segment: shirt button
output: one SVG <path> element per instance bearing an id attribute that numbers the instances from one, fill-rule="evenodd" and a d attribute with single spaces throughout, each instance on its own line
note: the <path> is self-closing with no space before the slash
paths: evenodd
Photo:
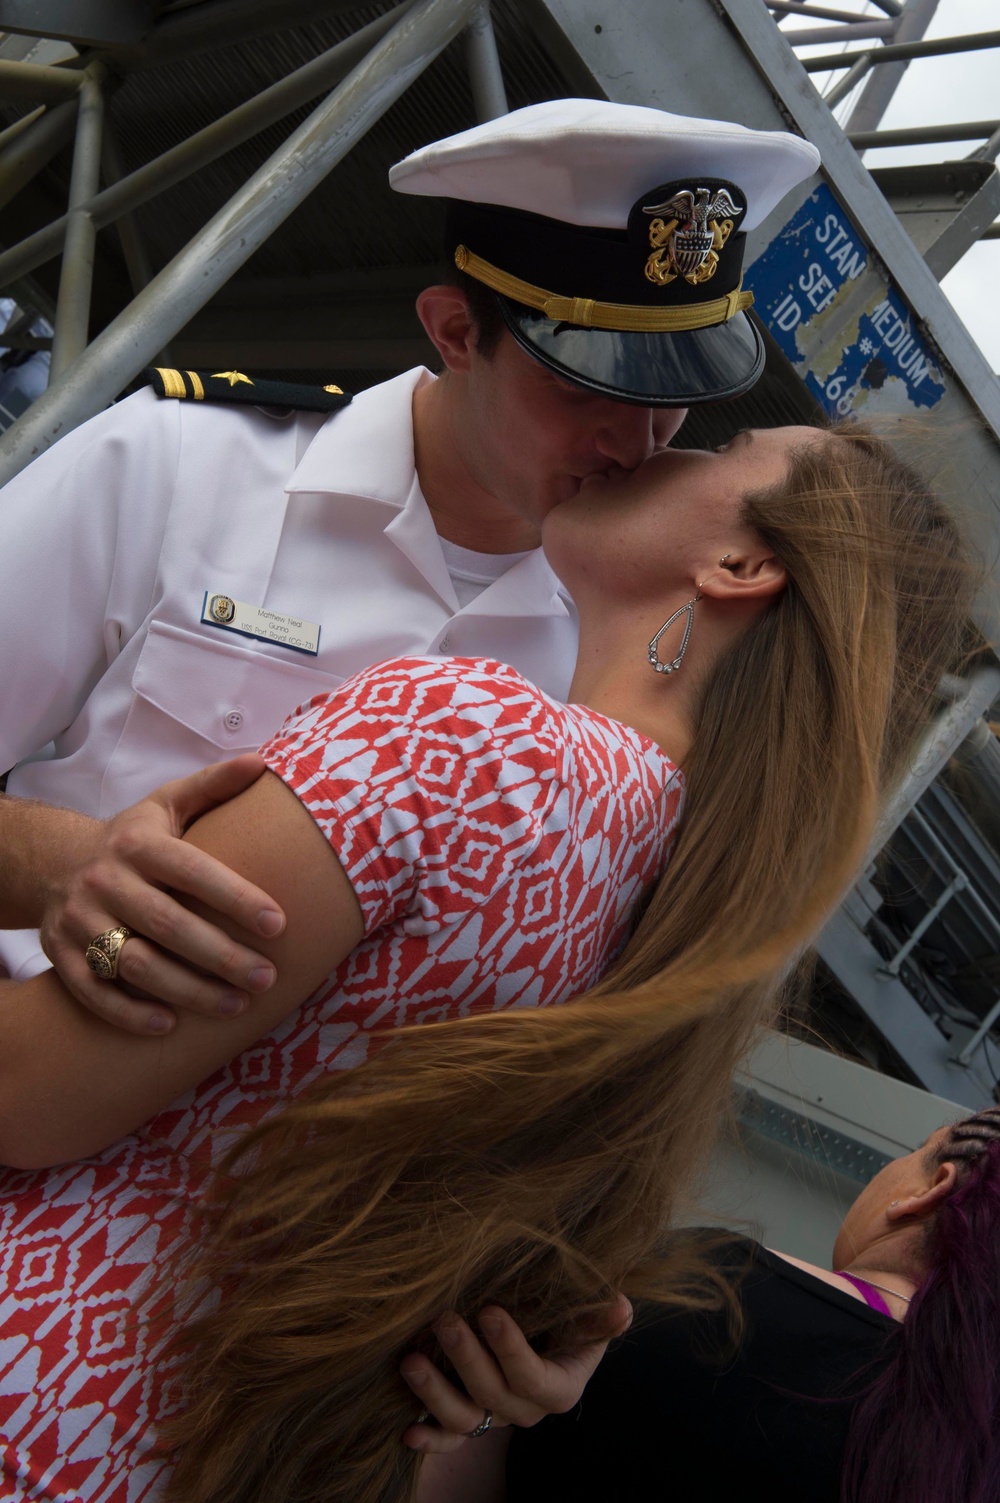
<path id="1" fill-rule="evenodd" d="M 243 723 L 243 714 L 238 710 L 231 710 L 224 715 L 223 719 L 225 727 L 229 730 L 234 732 L 240 729 Z"/>
<path id="2" fill-rule="evenodd" d="M 450 646 L 450 636 L 447 635 L 440 640 L 439 649 L 442 652 L 447 652 Z"/>

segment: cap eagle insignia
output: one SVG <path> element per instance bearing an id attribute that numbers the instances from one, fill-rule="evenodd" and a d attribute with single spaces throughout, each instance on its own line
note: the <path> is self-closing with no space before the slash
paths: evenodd
<path id="1" fill-rule="evenodd" d="M 693 286 L 706 281 L 715 275 L 721 250 L 733 229 L 734 219 L 743 212 L 725 189 L 712 190 L 700 187 L 694 192 L 684 188 L 662 203 L 644 208 L 643 213 L 659 216 L 650 221 L 649 244 L 652 250 L 644 269 L 646 278 L 657 285 L 665 285 L 680 275 Z"/>

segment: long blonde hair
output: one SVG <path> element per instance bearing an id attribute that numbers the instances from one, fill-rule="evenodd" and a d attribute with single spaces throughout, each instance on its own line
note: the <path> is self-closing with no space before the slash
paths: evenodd
<path id="1" fill-rule="evenodd" d="M 334 1076 L 257 1130 L 229 1156 L 187 1272 L 191 1300 L 210 1285 L 222 1295 L 176 1331 L 187 1402 L 163 1432 L 176 1503 L 373 1503 L 410 1497 L 418 1461 L 399 1441 L 417 1406 L 396 1371 L 403 1352 L 427 1345 L 427 1326 L 447 1308 L 473 1315 L 488 1300 L 507 1306 L 534 1340 L 555 1348 L 616 1291 L 694 1301 L 703 1266 L 694 1253 L 659 1250 L 678 1196 L 711 1143 L 736 1064 L 777 1010 L 782 982 L 852 878 L 869 844 L 880 801 L 900 776 L 942 670 L 954 664 L 973 581 L 949 514 L 882 441 L 857 428 L 834 433 L 794 454 L 785 484 L 745 500 L 744 517 L 787 566 L 789 585 L 774 607 L 723 658 L 705 690 L 689 759 L 687 811 L 671 862 L 622 957 L 594 990 L 564 1007 L 483 1015 L 395 1034 L 364 1067 Z"/>

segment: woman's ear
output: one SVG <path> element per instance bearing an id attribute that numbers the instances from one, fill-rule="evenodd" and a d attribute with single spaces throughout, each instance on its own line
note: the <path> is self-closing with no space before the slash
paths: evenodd
<path id="1" fill-rule="evenodd" d="M 416 301 L 416 310 L 426 333 L 434 345 L 448 370 L 464 373 L 468 371 L 475 349 L 476 329 L 465 293 L 457 287 L 443 284 L 423 289 Z"/>
<path id="2" fill-rule="evenodd" d="M 926 1188 L 916 1191 L 893 1202 L 886 1209 L 886 1217 L 892 1223 L 908 1218 L 924 1216 L 934 1211 L 952 1194 L 956 1184 L 958 1173 L 956 1164 L 950 1160 L 937 1165 Z"/>
<path id="3" fill-rule="evenodd" d="M 760 543 L 756 542 L 742 549 L 732 549 L 708 569 L 698 586 L 701 595 L 722 602 L 737 603 L 741 601 L 759 600 L 780 594 L 787 586 L 787 575 L 783 564 Z"/>

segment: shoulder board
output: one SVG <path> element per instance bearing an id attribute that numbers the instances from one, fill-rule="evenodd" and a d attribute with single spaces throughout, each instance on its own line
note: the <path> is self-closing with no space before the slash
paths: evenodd
<path id="1" fill-rule="evenodd" d="M 186 400 L 250 404 L 256 406 L 277 406 L 295 409 L 332 412 L 350 404 L 352 397 L 335 384 L 323 386 L 281 382 L 248 375 L 236 370 L 213 372 L 164 368 L 148 368 L 142 373 L 159 397 Z"/>

